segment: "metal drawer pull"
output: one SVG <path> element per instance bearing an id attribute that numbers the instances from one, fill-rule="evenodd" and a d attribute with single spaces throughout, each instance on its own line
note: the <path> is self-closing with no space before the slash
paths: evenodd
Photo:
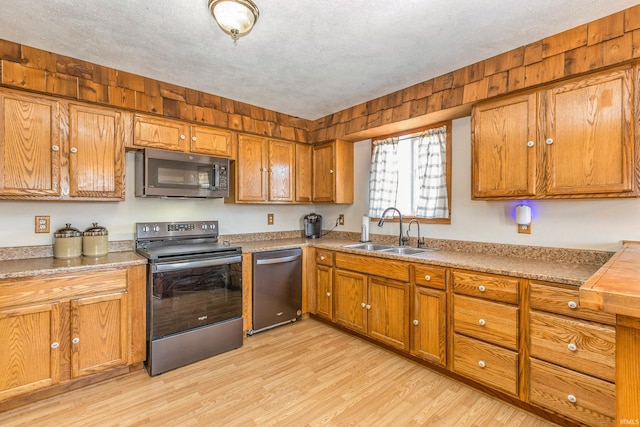
<path id="1" fill-rule="evenodd" d="M 330 291 L 329 293 L 328 291 L 326 294 L 327 297 L 330 297 L 331 295 Z"/>
<path id="2" fill-rule="evenodd" d="M 528 147 L 533 147 L 534 145 L 534 141 L 528 141 L 527 144 Z"/>
<path id="3" fill-rule="evenodd" d="M 77 338 L 73 338 L 72 343 L 74 344 L 78 344 L 80 340 L 80 339 L 76 337 Z"/>
<path id="4" fill-rule="evenodd" d="M 425 275 L 425 277 L 424 277 L 426 281 L 430 281 L 431 280 L 431 276 L 429 275 Z"/>
<path id="5" fill-rule="evenodd" d="M 53 349 L 57 349 L 59 347 L 59 343 L 58 342 L 54 342 L 51 344 L 51 348 Z"/>
<path id="6" fill-rule="evenodd" d="M 478 366 L 482 368 L 485 368 L 486 365 L 484 361 L 480 360 L 478 363 Z"/>
<path id="7" fill-rule="evenodd" d="M 478 290 L 481 292 L 485 292 L 486 289 L 485 286 L 481 285 L 478 288 Z"/>
<path id="8" fill-rule="evenodd" d="M 479 319 L 478 324 L 481 326 L 485 326 L 486 322 L 484 319 Z"/>
<path id="9" fill-rule="evenodd" d="M 321 261 L 324 261 L 325 260 L 325 256 L 321 255 L 320 258 Z"/>
<path id="10" fill-rule="evenodd" d="M 413 324 L 416 326 L 420 325 L 419 324 L 419 322 L 416 318 L 414 321 L 413 319 Z"/>
<path id="11" fill-rule="evenodd" d="M 569 301 L 567 305 L 568 305 L 568 307 L 572 309 L 576 309 L 577 307 L 577 303 L 574 301 Z"/>
<path id="12" fill-rule="evenodd" d="M 577 350 L 577 346 L 573 343 L 569 343 L 567 347 L 569 350 L 573 352 Z"/>
<path id="13" fill-rule="evenodd" d="M 576 403 L 577 401 L 577 400 L 576 396 L 575 396 L 571 394 L 570 393 L 567 397 L 568 401 L 572 403 Z"/>

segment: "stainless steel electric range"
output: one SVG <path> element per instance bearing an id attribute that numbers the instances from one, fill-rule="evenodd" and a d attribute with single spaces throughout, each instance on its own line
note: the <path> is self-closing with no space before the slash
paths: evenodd
<path id="1" fill-rule="evenodd" d="M 148 258 L 147 319 L 147 369 L 151 376 L 242 346 L 243 336 L 242 303 L 242 265 L 241 248 L 219 242 L 218 221 L 186 221 L 182 222 L 152 222 L 136 224 L 136 251 Z"/>

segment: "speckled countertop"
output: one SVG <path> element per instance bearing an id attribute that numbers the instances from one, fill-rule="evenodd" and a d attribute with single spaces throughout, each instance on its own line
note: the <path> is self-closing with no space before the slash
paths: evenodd
<path id="1" fill-rule="evenodd" d="M 244 253 L 274 250 L 307 245 L 313 247 L 346 252 L 355 254 L 381 257 L 434 265 L 478 271 L 578 286 L 582 284 L 594 274 L 605 262 L 589 263 L 570 262 L 557 260 L 533 259 L 529 256 L 525 257 L 508 256 L 473 252 L 463 252 L 448 250 L 440 250 L 423 253 L 417 256 L 396 255 L 343 247 L 358 242 L 351 240 L 326 238 L 309 240 L 309 239 L 300 238 L 252 242 L 237 242 L 242 248 Z M 557 249 L 558 253 L 562 254 L 563 249 Z M 565 258 L 575 260 L 570 255 Z"/>
<path id="2" fill-rule="evenodd" d="M 423 253 L 417 256 L 387 254 L 344 247 L 358 242 L 349 236 L 324 237 L 320 239 L 307 239 L 285 235 L 286 238 L 245 241 L 233 241 L 233 245 L 241 246 L 243 253 L 249 253 L 308 246 L 362 255 L 381 257 L 434 265 L 478 271 L 579 286 L 592 276 L 609 258 L 612 254 L 594 251 L 584 251 L 567 249 L 506 245 L 453 241 L 428 241 L 428 246 L 438 247 L 442 250 Z M 68 260 L 56 259 L 50 256 L 0 261 L 0 279 L 34 276 L 103 268 L 119 267 L 136 264 L 146 264 L 147 260 L 143 257 L 130 250 L 116 252 L 111 252 L 103 257 L 95 258 L 80 257 Z"/>
<path id="3" fill-rule="evenodd" d="M 142 264 L 147 264 L 147 259 L 132 251 L 124 251 L 122 252 L 111 252 L 106 255 L 99 257 L 80 257 L 69 259 L 58 259 L 51 257 L 47 257 L 7 260 L 0 261 L 0 279 L 4 279 L 37 276 L 91 270 L 99 268 L 110 268 L 125 267 L 129 265 Z"/>

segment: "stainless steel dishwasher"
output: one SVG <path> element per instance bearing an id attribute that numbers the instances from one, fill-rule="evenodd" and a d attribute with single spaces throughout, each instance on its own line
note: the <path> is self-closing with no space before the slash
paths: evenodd
<path id="1" fill-rule="evenodd" d="M 302 290 L 302 252 L 300 248 L 253 253 L 253 285 L 252 289 L 253 317 L 252 329 L 247 331 L 248 335 L 298 320 L 301 316 Z"/>

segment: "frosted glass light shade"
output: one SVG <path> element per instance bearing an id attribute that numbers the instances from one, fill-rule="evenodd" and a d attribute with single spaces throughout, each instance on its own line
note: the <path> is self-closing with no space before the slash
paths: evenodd
<path id="1" fill-rule="evenodd" d="M 250 32 L 257 21 L 259 15 L 259 11 L 256 5 L 250 0 L 209 0 L 209 8 L 214 18 L 222 30 L 233 38 L 234 41 Z"/>
<path id="2" fill-rule="evenodd" d="M 531 209 L 529 206 L 525 205 L 518 205 L 516 208 L 516 223 L 519 225 L 527 225 L 531 223 Z"/>

